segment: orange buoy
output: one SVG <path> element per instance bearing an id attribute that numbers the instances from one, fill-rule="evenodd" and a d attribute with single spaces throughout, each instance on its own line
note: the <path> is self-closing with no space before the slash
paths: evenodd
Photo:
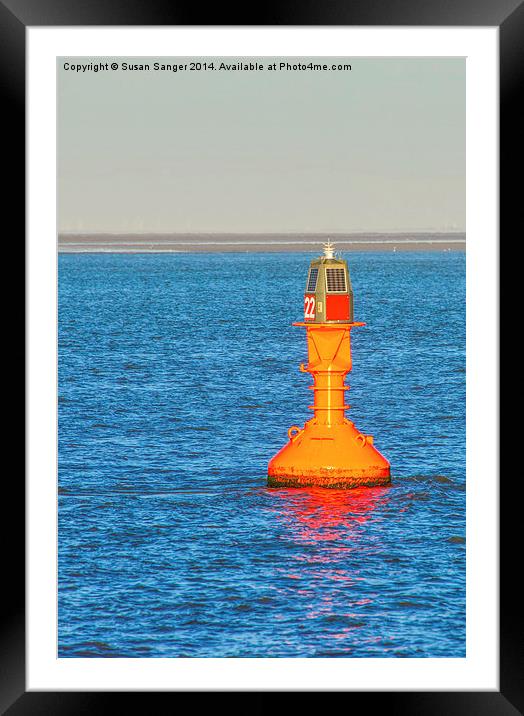
<path id="1" fill-rule="evenodd" d="M 390 464 L 374 445 L 373 437 L 360 432 L 346 416 L 345 391 L 350 389 L 344 385 L 345 376 L 351 369 L 351 354 L 350 333 L 352 328 L 366 324 L 353 321 L 353 296 L 347 261 L 334 257 L 334 246 L 329 241 L 324 248 L 324 255 L 311 262 L 306 287 L 304 309 L 304 321 L 292 325 L 305 327 L 308 347 L 308 365 L 300 365 L 300 370 L 311 374 L 315 383 L 311 387 L 314 394 L 313 405 L 309 406 L 315 414 L 303 427 L 293 426 L 288 429 L 289 442 L 273 457 L 268 466 L 268 486 L 294 487 L 311 486 L 334 488 L 349 488 L 390 484 Z"/>

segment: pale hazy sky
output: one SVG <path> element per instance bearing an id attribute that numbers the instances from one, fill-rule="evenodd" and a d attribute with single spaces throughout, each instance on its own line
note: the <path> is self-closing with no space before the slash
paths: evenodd
<path id="1" fill-rule="evenodd" d="M 111 232 L 315 232 L 465 230 L 465 104 L 466 74 L 465 59 L 429 59 L 287 58 L 288 62 L 351 62 L 352 71 L 228 72 L 147 72 L 115 71 L 79 73 L 63 70 L 64 63 L 110 62 L 188 62 L 197 58 L 58 58 L 58 189 L 59 227 L 60 231 Z M 265 66 L 281 58 L 258 58 Z M 199 58 L 218 66 L 221 58 Z"/>

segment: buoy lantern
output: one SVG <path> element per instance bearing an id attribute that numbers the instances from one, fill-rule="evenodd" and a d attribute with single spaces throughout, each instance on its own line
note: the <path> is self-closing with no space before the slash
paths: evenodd
<path id="1" fill-rule="evenodd" d="M 374 445 L 373 436 L 362 434 L 346 416 L 345 392 L 350 388 L 344 385 L 345 376 L 351 369 L 350 330 L 366 323 L 353 321 L 353 295 L 347 261 L 334 256 L 334 244 L 328 242 L 324 247 L 324 255 L 311 262 L 307 278 L 304 299 L 304 321 L 292 324 L 306 328 L 308 352 L 308 365 L 301 364 L 300 371 L 311 373 L 314 383 L 310 388 L 313 392 L 313 417 L 301 428 L 295 425 L 288 429 L 289 442 L 270 460 L 268 468 L 268 485 L 275 487 L 300 487 L 313 486 L 331 488 L 349 488 L 390 484 L 390 464 Z"/>

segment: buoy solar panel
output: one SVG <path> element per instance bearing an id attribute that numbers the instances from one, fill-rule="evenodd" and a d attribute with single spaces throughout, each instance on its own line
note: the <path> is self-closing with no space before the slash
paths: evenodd
<path id="1" fill-rule="evenodd" d="M 306 283 L 306 288 L 304 296 L 304 320 L 308 322 L 320 323 L 353 322 L 353 294 L 347 261 L 333 257 L 328 258 L 325 254 L 311 262 Z"/>

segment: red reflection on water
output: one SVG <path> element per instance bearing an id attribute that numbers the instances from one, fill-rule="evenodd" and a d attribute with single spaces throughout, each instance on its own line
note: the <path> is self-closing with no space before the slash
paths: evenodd
<path id="1" fill-rule="evenodd" d="M 269 491 L 274 510 L 279 520 L 285 524 L 288 533 L 280 536 L 298 545 L 289 558 L 293 562 L 276 566 L 276 572 L 283 581 L 277 589 L 289 596 L 290 592 L 305 601 L 304 619 L 321 624 L 318 634 L 320 640 L 337 644 L 337 651 L 351 651 L 355 636 L 364 623 L 362 614 L 377 595 L 370 591 L 364 597 L 358 584 L 364 579 L 360 574 L 360 564 L 364 554 L 358 538 L 365 530 L 365 523 L 373 517 L 373 513 L 388 501 L 389 486 L 346 490 L 336 490 L 317 488 L 278 489 Z M 375 549 L 368 538 L 366 550 Z"/>
<path id="2" fill-rule="evenodd" d="M 389 487 L 374 487 L 370 488 L 358 488 L 350 490 L 337 490 L 317 488 L 284 489 L 272 490 L 271 494 L 280 502 L 275 506 L 279 516 L 292 530 L 294 537 L 307 542 L 332 541 L 343 539 L 347 541 L 371 516 L 378 505 L 383 504 L 389 491 Z M 337 549 L 348 550 L 350 546 L 341 546 Z M 317 561 L 326 561 L 321 558 Z"/>

